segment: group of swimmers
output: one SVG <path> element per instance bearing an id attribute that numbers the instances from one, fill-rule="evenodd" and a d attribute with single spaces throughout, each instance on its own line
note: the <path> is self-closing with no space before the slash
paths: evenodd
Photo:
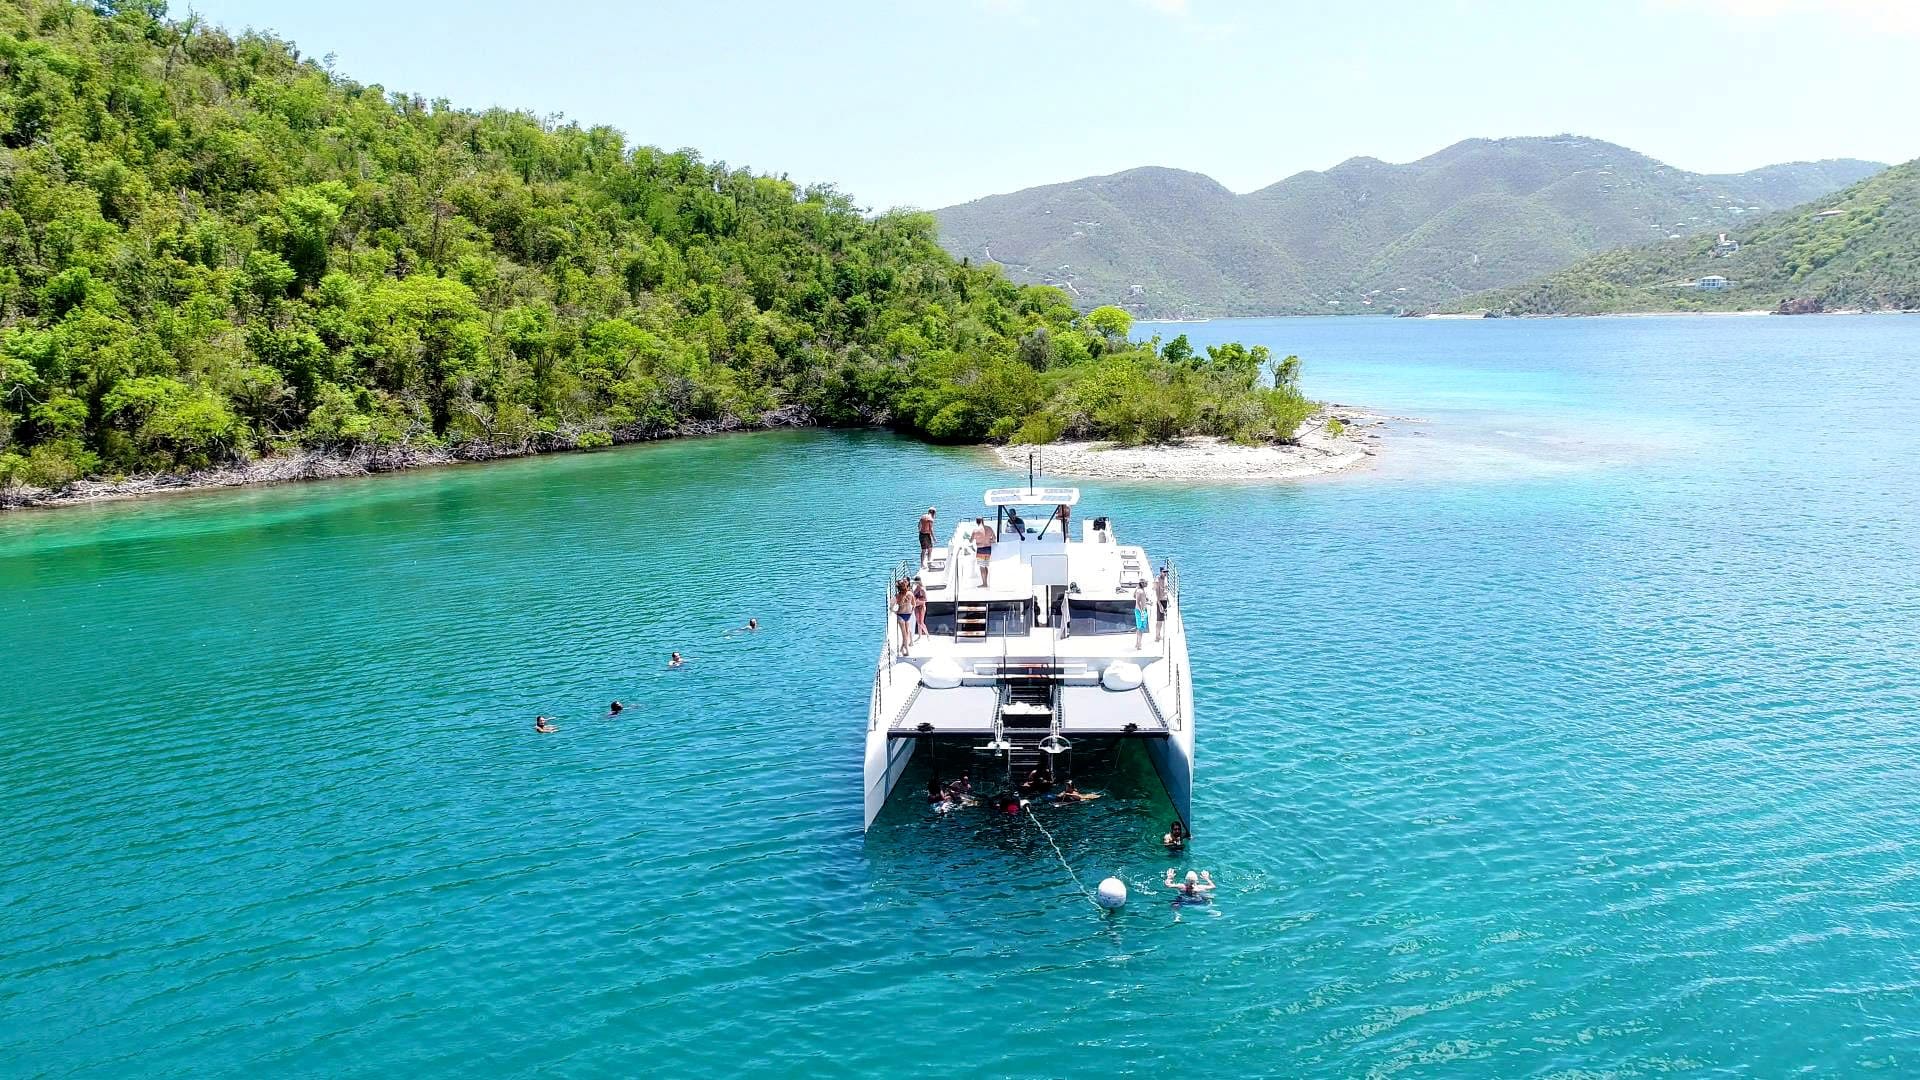
<path id="1" fill-rule="evenodd" d="M 550 716 L 540 715 L 535 720 L 534 727 L 535 733 L 546 734 L 554 733 L 559 730 Z M 627 707 L 619 700 L 615 700 L 610 703 L 606 718 L 618 717 Z"/>
<path id="2" fill-rule="evenodd" d="M 559 730 L 551 717 L 544 715 L 537 715 L 534 724 L 534 732 L 541 734 L 555 733 Z M 743 626 L 733 627 L 726 631 L 728 635 L 757 632 L 760 628 L 756 618 L 750 617 Z M 666 665 L 667 669 L 677 669 L 683 667 L 687 661 L 679 651 L 672 651 Z M 619 716 L 626 708 L 620 700 L 613 700 L 605 717 L 610 718 Z"/>
<path id="3" fill-rule="evenodd" d="M 1080 803 L 1102 798 L 1102 793 L 1081 791 L 1073 780 L 1067 780 L 1055 792 L 1053 782 L 1035 769 L 1013 790 L 997 796 L 992 800 L 993 808 L 1008 815 L 1016 815 L 1036 798 L 1059 803 Z M 937 775 L 928 777 L 927 801 L 936 811 L 943 813 L 955 808 L 979 805 L 969 774 L 963 773 L 957 780 L 942 782 Z"/>

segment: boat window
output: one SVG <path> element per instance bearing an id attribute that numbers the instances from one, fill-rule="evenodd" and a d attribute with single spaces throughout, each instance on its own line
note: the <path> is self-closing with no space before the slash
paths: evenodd
<path id="1" fill-rule="evenodd" d="M 926 609 L 926 621 L 928 633 L 938 635 L 951 635 L 957 631 L 956 605 L 952 602 L 938 603 L 928 602 Z"/>
<path id="2" fill-rule="evenodd" d="M 1134 605 L 1131 600 L 1086 600 L 1071 597 L 1069 603 L 1070 619 L 1069 632 L 1074 635 L 1124 633 L 1132 633 L 1135 628 Z"/>
<path id="3" fill-rule="evenodd" d="M 1033 606 L 1031 600 L 1015 601 L 996 601 L 989 604 L 987 630 L 988 636 L 1025 636 L 1031 632 L 1033 617 Z"/>

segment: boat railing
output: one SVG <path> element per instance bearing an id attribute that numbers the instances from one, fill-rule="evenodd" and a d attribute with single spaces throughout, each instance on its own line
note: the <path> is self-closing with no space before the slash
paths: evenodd
<path id="1" fill-rule="evenodd" d="M 901 640 L 896 644 L 895 635 L 898 622 L 895 615 L 893 598 L 899 582 L 912 576 L 907 561 L 903 559 L 892 569 L 884 601 L 885 605 L 884 624 L 886 628 L 885 643 L 883 649 L 881 670 L 889 686 L 891 682 L 891 669 L 896 660 L 906 655 L 911 644 L 905 639 L 910 630 L 901 634 Z"/>

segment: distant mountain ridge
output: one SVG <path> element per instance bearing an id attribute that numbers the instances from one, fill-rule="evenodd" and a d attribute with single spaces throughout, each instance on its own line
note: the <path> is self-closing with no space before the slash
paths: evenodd
<path id="1" fill-rule="evenodd" d="M 1664 311 L 1775 310 L 1791 313 L 1859 309 L 1920 309 L 1920 160 L 1887 169 L 1858 183 L 1788 210 L 1753 219 L 1719 243 L 1717 235 L 1689 236 L 1605 252 L 1522 286 L 1469 297 L 1450 306 L 1455 310 L 1484 309 L 1502 314 L 1581 314 Z"/>
<path id="2" fill-rule="evenodd" d="M 1693 174 L 1600 139 L 1570 136 L 1466 140 L 1406 165 L 1361 156 L 1239 196 L 1205 175 L 1153 166 L 990 197 L 936 211 L 942 244 L 957 257 L 1000 263 L 1014 280 L 1059 285 L 1083 307 L 1113 302 L 1142 315 L 1195 317 L 1421 309 L 1539 277 L 1597 252 L 1649 239 L 1729 228 L 1751 215 L 1805 202 L 1871 175 L 1886 166 L 1852 159 L 1776 165 L 1732 175 Z"/>

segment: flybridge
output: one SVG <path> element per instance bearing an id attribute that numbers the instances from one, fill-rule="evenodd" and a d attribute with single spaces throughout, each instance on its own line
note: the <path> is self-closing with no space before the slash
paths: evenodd
<path id="1" fill-rule="evenodd" d="M 1023 487 L 989 489 L 985 492 L 984 505 L 990 507 L 1056 505 L 1072 506 L 1077 504 L 1080 494 L 1077 488 L 1044 488 Z"/>

